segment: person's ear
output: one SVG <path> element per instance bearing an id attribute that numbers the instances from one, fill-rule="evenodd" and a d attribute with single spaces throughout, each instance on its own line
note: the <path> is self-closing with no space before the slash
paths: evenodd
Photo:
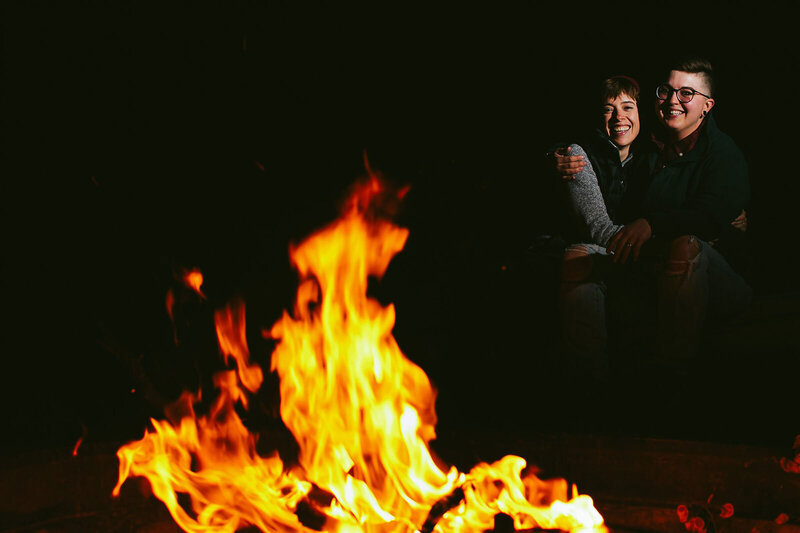
<path id="1" fill-rule="evenodd" d="M 715 100 L 712 98 L 708 98 L 705 103 L 704 105 L 704 109 L 703 114 L 705 115 L 709 112 L 711 111 L 715 104 Z"/>

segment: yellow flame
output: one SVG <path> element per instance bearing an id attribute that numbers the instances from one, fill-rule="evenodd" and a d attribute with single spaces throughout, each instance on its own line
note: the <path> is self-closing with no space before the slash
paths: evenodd
<path id="1" fill-rule="evenodd" d="M 526 461 L 520 457 L 509 455 L 490 465 L 485 463 L 477 464 L 470 472 L 463 486 L 465 495 L 463 504 L 445 514 L 434 530 L 441 532 L 461 532 L 484 531 L 493 527 L 495 514 L 504 513 L 514 518 L 514 527 L 518 530 L 537 528 L 577 531 L 581 530 L 604 531 L 602 517 L 594 507 L 591 498 L 585 495 L 576 495 L 567 502 L 567 482 L 562 479 L 543 481 L 531 473 L 523 477 Z"/>
<path id="2" fill-rule="evenodd" d="M 366 526 L 386 523 L 421 524 L 433 503 L 450 492 L 461 479 L 455 468 L 445 473 L 433 462 L 427 443 L 435 437 L 434 391 L 424 371 L 404 357 L 391 333 L 395 318 L 394 307 L 384 307 L 366 296 L 368 276 L 382 276 L 393 256 L 402 249 L 409 232 L 384 221 L 367 222 L 354 202 L 349 211 L 337 222 L 313 236 L 291 252 L 291 258 L 304 280 L 298 291 L 295 319 L 286 313 L 270 332 L 280 343 L 272 355 L 272 367 L 280 376 L 281 416 L 300 444 L 300 462 L 316 484 L 332 493 L 349 512 L 352 522 Z"/>
<path id="3" fill-rule="evenodd" d="M 305 502 L 326 519 L 323 530 L 341 532 L 416 532 L 423 526 L 434 504 L 460 487 L 464 499 L 437 521 L 436 532 L 482 531 L 491 528 L 496 513 L 510 514 L 517 530 L 537 527 L 575 531 L 583 528 L 604 531 L 602 518 L 587 495 L 568 498 L 566 480 L 542 481 L 533 474 L 523 475 L 526 460 L 510 455 L 492 464 L 480 463 L 467 474 L 438 466 L 428 445 L 435 436 L 435 392 L 425 372 L 404 356 L 391 333 L 395 320 L 395 309 L 366 296 L 369 276 L 381 278 L 393 256 L 403 248 L 409 231 L 367 214 L 376 196 L 384 193 L 376 179 L 356 191 L 341 218 L 289 251 L 301 278 L 293 314 L 285 312 L 268 334 L 278 341 L 270 365 L 280 378 L 281 417 L 299 445 L 298 467 L 287 468 L 277 454 L 264 459 L 255 452 L 255 436 L 249 432 L 233 407 L 238 402 L 247 407 L 247 391 L 256 392 L 263 379 L 261 368 L 249 362 L 243 306 L 229 307 L 215 315 L 219 344 L 226 362 L 230 356 L 237 368 L 214 376 L 219 395 L 207 415 L 197 416 L 193 409 L 198 397 L 186 392 L 172 409 L 172 422 L 152 420 L 153 431 L 147 431 L 142 439 L 119 449 L 120 469 L 115 496 L 128 476 L 145 476 L 180 527 L 189 532 L 232 532 L 249 524 L 266 531 L 312 531 L 298 519 L 298 504 Z M 326 498 L 312 498 L 312 490 L 325 494 Z"/>
<path id="4" fill-rule="evenodd" d="M 229 356 L 235 359 L 237 366 L 239 379 L 246 389 L 255 393 L 261 386 L 263 379 L 263 373 L 259 366 L 249 364 L 249 350 L 247 346 L 246 335 L 245 312 L 243 304 L 238 304 L 233 307 L 228 307 L 215 313 L 215 322 L 218 341 L 226 364 Z M 243 406 L 247 407 L 246 395 L 242 395 Z"/>

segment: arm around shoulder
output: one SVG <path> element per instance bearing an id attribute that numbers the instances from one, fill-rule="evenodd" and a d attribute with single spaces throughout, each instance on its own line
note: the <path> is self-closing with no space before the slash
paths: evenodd
<path id="1" fill-rule="evenodd" d="M 577 173 L 574 180 L 564 182 L 570 207 L 573 213 L 580 221 L 583 226 L 583 232 L 590 241 L 601 246 L 606 246 L 611 237 L 620 230 L 621 226 L 614 224 L 608 214 L 603 196 L 594 170 L 584 149 L 579 144 L 570 145 L 572 155 L 582 155 L 587 165 Z"/>

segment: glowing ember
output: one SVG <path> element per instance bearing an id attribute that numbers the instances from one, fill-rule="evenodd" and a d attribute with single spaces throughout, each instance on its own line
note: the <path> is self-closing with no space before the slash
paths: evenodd
<path id="1" fill-rule="evenodd" d="M 73 457 L 78 455 L 78 452 L 81 445 L 84 439 L 85 438 L 81 437 L 76 441 L 76 443 L 73 448 L 72 453 Z"/>
<path id="2" fill-rule="evenodd" d="M 203 283 L 203 276 L 200 271 L 195 269 L 196 270 L 192 270 L 185 274 L 184 279 L 185 284 L 197 292 L 200 296 L 205 297 L 205 296 L 201 290 L 201 287 Z"/>
<path id="3" fill-rule="evenodd" d="M 428 444 L 435 436 L 435 393 L 425 372 L 403 355 L 391 333 L 395 320 L 395 311 L 366 296 L 368 276 L 382 277 L 392 257 L 403 248 L 409 232 L 369 214 L 378 196 L 387 194 L 375 178 L 356 191 L 341 218 L 289 251 L 301 278 L 293 315 L 286 312 L 267 334 L 278 341 L 270 364 L 280 377 L 281 417 L 299 444 L 298 466 L 288 469 L 277 454 L 265 459 L 255 452 L 255 440 L 233 408 L 238 401 L 246 409 L 249 395 L 260 387 L 263 377 L 261 369 L 249 361 L 242 304 L 216 313 L 217 337 L 225 359 L 232 358 L 238 368 L 214 376 L 219 395 L 207 416 L 195 416 L 194 403 L 200 398 L 186 392 L 170 411 L 172 422 L 152 420 L 153 431 L 146 431 L 142 440 L 125 445 L 118 452 L 120 470 L 114 496 L 129 476 L 145 476 L 180 527 L 189 532 L 233 532 L 250 524 L 264 531 L 314 531 L 298 519 L 297 507 L 302 501 L 325 518 L 324 531 L 412 532 L 421 530 L 434 504 L 461 488 L 464 498 L 438 520 L 434 532 L 482 531 L 491 528 L 496 513 L 511 515 L 517 530 L 536 527 L 574 531 L 604 531 L 603 521 L 588 496 L 568 495 L 565 480 L 543 481 L 532 474 L 524 476 L 525 460 L 509 455 L 493 464 L 479 464 L 467 474 L 441 468 L 432 456 Z M 178 494 L 185 494 L 190 505 L 178 503 Z"/>
<path id="4" fill-rule="evenodd" d="M 72 452 L 72 456 L 75 457 L 78 455 L 81 446 L 87 437 L 88 435 L 88 429 L 85 424 L 81 423 L 82 435 L 78 439 L 73 447 Z"/>
<path id="5" fill-rule="evenodd" d="M 170 320 L 174 322 L 173 310 L 175 302 L 175 298 L 172 289 L 169 289 L 166 296 L 165 303 L 168 315 L 170 318 Z"/>

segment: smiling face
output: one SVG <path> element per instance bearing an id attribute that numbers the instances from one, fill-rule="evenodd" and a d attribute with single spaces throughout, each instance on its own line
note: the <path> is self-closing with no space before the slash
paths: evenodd
<path id="1" fill-rule="evenodd" d="M 624 92 L 613 98 L 608 98 L 602 109 L 602 125 L 607 135 L 620 148 L 620 159 L 624 160 L 628 155 L 630 146 L 639 134 L 640 127 L 637 101 Z"/>
<path id="2" fill-rule="evenodd" d="M 656 99 L 655 105 L 657 118 L 667 130 L 672 140 L 676 141 L 685 138 L 697 129 L 701 123 L 706 113 L 712 109 L 715 103 L 713 98 L 708 98 L 699 94 L 695 94 L 691 101 L 683 103 L 678 100 L 677 93 L 673 91 L 669 98 L 665 100 Z M 706 94 L 711 94 L 709 87 L 702 74 L 672 70 L 666 83 L 674 89 L 687 87 Z"/>

